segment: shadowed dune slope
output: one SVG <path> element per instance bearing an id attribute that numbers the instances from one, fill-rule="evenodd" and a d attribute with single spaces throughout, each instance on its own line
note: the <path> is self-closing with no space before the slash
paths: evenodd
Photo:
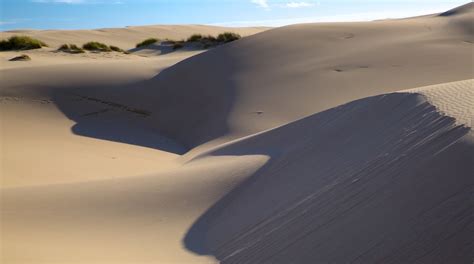
<path id="1" fill-rule="evenodd" d="M 468 263 L 474 256 L 472 240 L 474 233 L 472 204 L 474 192 L 474 131 L 458 120 L 474 120 L 474 82 L 471 80 L 405 92 L 382 95 L 358 100 L 224 146 L 212 151 L 210 155 L 244 155 L 253 154 L 268 155 L 271 161 L 217 203 L 194 224 L 184 241 L 188 248 L 199 253 L 213 255 L 223 263 Z M 433 97 L 434 90 L 441 97 Z M 445 95 L 458 94 L 458 98 Z M 449 104 L 451 110 L 442 107 Z"/>
<path id="2" fill-rule="evenodd" d="M 472 11 L 445 16 L 434 15 L 417 18 L 358 23 L 331 23 L 295 25 L 267 31 L 190 58 L 166 70 L 148 83 L 149 89 L 140 93 L 148 95 L 141 103 L 146 108 L 155 108 L 153 126 L 191 148 L 216 139 L 220 142 L 254 133 L 290 122 L 352 100 L 397 90 L 473 78 L 472 44 L 473 36 L 471 28 L 474 23 Z"/>
<path id="3" fill-rule="evenodd" d="M 450 16 L 464 14 L 470 14 L 471 12 L 471 16 L 474 9 L 474 3 L 471 2 L 471 3 L 466 4 L 461 6 L 447 11 L 440 14 L 440 16 Z"/>

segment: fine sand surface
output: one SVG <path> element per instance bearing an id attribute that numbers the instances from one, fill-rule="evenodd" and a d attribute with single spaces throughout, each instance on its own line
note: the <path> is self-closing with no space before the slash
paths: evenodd
<path id="1" fill-rule="evenodd" d="M 25 52 L 0 52 L 0 81 L 1 263 L 16 263 L 471 263 L 474 258 L 474 134 L 472 127 L 474 120 L 474 3 L 444 13 L 407 19 L 357 23 L 330 23 L 297 25 L 268 30 L 243 31 L 202 26 L 156 26 L 90 31 L 32 31 L 27 33 L 55 45 L 87 39 L 99 34 L 103 43 L 120 46 L 118 37 L 125 32 L 130 33 L 121 47 L 132 48 L 145 29 L 158 29 L 175 38 L 194 33 L 211 33 L 215 30 L 232 31 L 252 36 L 206 51 L 182 51 L 165 54 L 150 52 L 146 54 L 90 53 L 75 55 L 52 52 L 52 48 Z M 22 53 L 30 54 L 32 61 L 10 63 L 7 59 Z"/>

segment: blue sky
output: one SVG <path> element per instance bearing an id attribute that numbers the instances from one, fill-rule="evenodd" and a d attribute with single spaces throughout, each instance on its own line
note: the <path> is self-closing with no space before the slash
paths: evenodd
<path id="1" fill-rule="evenodd" d="M 286 0 L 160 0 L 0 0 L 0 30 L 23 29 L 84 29 L 156 24 L 204 24 L 234 26 L 252 26 L 256 25 L 277 26 L 289 24 L 310 22 L 355 21 L 405 17 L 444 11 L 469 2 L 468 0 Z"/>

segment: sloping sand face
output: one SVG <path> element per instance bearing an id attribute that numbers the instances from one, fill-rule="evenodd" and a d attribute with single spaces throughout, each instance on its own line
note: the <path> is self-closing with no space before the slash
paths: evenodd
<path id="1" fill-rule="evenodd" d="M 474 95 L 472 91 L 474 82 L 470 80 L 418 89 L 416 93 L 401 92 L 362 99 L 233 143 L 212 152 L 215 156 L 257 154 L 270 156 L 270 162 L 222 199 L 197 221 L 185 239 L 186 245 L 197 252 L 214 255 L 223 263 L 428 263 L 468 263 L 472 258 L 472 200 L 474 177 L 474 134 L 464 121 L 474 119 Z"/>
<path id="2" fill-rule="evenodd" d="M 468 11 L 447 16 L 433 15 L 419 18 L 358 23 L 336 23 L 295 25 L 270 30 L 186 60 L 153 79 L 153 91 L 148 92 L 150 104 L 160 104 L 160 112 L 154 115 L 156 128 L 192 148 L 216 139 L 216 144 L 282 125 L 300 118 L 364 97 L 411 88 L 472 78 L 473 66 L 472 53 L 473 47 L 472 12 Z M 175 122 L 184 119 L 190 122 Z M 472 4 L 464 9 L 471 10 Z"/>
<path id="3" fill-rule="evenodd" d="M 0 72 L 1 178 L 1 261 L 8 263 L 409 263 L 469 263 L 472 259 L 473 216 L 472 205 L 474 167 L 472 29 L 472 8 L 472 4 L 442 14 L 410 19 L 364 23 L 340 23 L 291 26 L 268 31 L 203 53 L 187 52 L 150 57 L 109 57 L 93 54 L 89 57 L 53 56 L 47 49 L 29 62 L 2 63 Z M 1 58 L 17 53 L 1 53 Z"/>
<path id="4" fill-rule="evenodd" d="M 2 232 L 4 259 L 23 263 L 48 263 L 53 261 L 79 263 L 146 263 L 210 263 L 217 261 L 228 263 L 351 262 L 370 263 L 381 262 L 462 263 L 470 260 L 472 230 L 469 226 L 473 217 L 471 207 L 474 143 L 472 130 L 449 115 L 459 112 L 441 111 L 428 101 L 421 88 L 415 93 L 401 92 L 362 99 L 223 146 L 176 170 L 147 176 L 52 186 L 2 189 Z M 467 103 L 472 101 L 472 80 L 439 86 L 439 93 L 460 92 Z M 452 110 L 463 106 L 452 101 Z M 438 89 L 434 86 L 425 90 Z M 201 215 L 212 204 L 211 208 Z"/>
<path id="5" fill-rule="evenodd" d="M 178 157 L 186 151 L 185 147 L 146 128 L 147 114 L 141 108 L 118 104 L 113 100 L 114 90 L 122 87 L 133 88 L 143 81 L 187 56 L 182 55 L 164 59 L 139 59 L 128 61 L 118 60 L 95 62 L 86 61 L 81 63 L 55 64 L 9 69 L 2 71 L 2 88 L 0 92 L 0 107 L 2 123 L 2 149 L 4 153 L 1 179 L 3 187 L 42 185 L 135 176 L 163 171 L 179 166 Z M 106 99 L 99 99 L 84 90 L 100 91 L 105 90 L 110 94 Z"/>
<path id="6" fill-rule="evenodd" d="M 11 263 L 215 263 L 213 256 L 201 256 L 184 248 L 182 240 L 187 231 L 196 219 L 213 203 L 234 187 L 244 178 L 252 174 L 266 162 L 266 157 L 256 155 L 241 157 L 222 157 L 210 158 L 164 173 L 155 173 L 140 177 L 130 177 L 70 184 L 2 189 L 1 197 L 2 217 L 2 261 Z"/>

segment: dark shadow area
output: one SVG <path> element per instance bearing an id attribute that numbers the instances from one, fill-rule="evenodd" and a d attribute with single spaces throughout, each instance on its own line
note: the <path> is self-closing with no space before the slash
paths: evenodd
<path id="1" fill-rule="evenodd" d="M 459 14 L 463 14 L 465 13 L 472 12 L 474 9 L 474 3 L 471 2 L 453 9 L 447 11 L 440 14 L 440 16 L 446 16 L 444 17 L 457 15 Z"/>
<path id="2" fill-rule="evenodd" d="M 173 46 L 175 46 L 173 44 L 165 42 L 161 43 L 157 43 L 144 46 L 135 48 L 129 50 L 127 51 L 133 53 L 148 52 L 156 53 L 162 55 L 163 55 L 176 51 Z"/>
<path id="3" fill-rule="evenodd" d="M 229 132 L 228 117 L 234 105 L 237 89 L 232 73 L 238 72 L 241 65 L 237 56 L 233 54 L 233 50 L 229 48 L 224 49 L 216 48 L 187 59 L 163 71 L 151 80 L 147 81 L 146 86 L 140 94 L 147 95 L 140 99 L 142 109 L 153 109 L 149 119 L 153 121 L 153 126 L 164 134 L 180 142 L 189 149 L 225 135 Z M 228 57 L 229 61 L 225 64 L 216 63 L 223 57 Z"/>
<path id="4" fill-rule="evenodd" d="M 201 255 L 212 255 L 223 263 L 394 263 L 418 261 L 422 263 L 459 263 L 470 261 L 470 247 L 473 231 L 468 227 L 472 212 L 468 197 L 474 193 L 474 149 L 473 140 L 462 140 L 471 129 L 456 125 L 453 118 L 440 115 L 433 106 L 423 101 L 419 95 L 397 93 L 358 100 L 311 116 L 215 151 L 212 155 L 242 155 L 263 154 L 272 157 L 267 164 L 217 202 L 196 221 L 182 240 L 186 248 Z"/>
<path id="5" fill-rule="evenodd" d="M 183 154 L 188 150 L 203 143 L 224 135 L 228 132 L 227 117 L 232 108 L 235 97 L 235 89 L 232 79 L 215 77 L 226 73 L 233 72 L 238 65 L 238 60 L 234 60 L 226 65 L 218 65 L 208 64 L 209 60 L 215 60 L 223 54 L 213 54 L 219 49 L 214 49 L 206 52 L 206 58 L 196 55 L 167 68 L 151 79 L 123 84 L 113 84 L 106 82 L 98 83 L 87 79 L 88 72 L 76 73 L 85 76 L 84 80 L 74 81 L 52 87 L 43 87 L 43 90 L 48 91 L 57 107 L 70 119 L 76 122 L 72 130 L 73 134 L 158 149 L 178 154 Z M 231 56 L 232 49 L 224 49 L 220 53 L 230 53 L 225 56 Z M 108 74 L 109 69 L 102 70 Z M 195 72 L 196 67 L 202 70 Z M 95 72 L 92 67 L 91 73 Z"/>
<path id="6" fill-rule="evenodd" d="M 83 121 L 73 126 L 71 130 L 74 134 L 93 138 L 124 143 L 156 149 L 181 155 L 187 152 L 187 149 L 170 139 L 148 130 L 139 122 L 128 120 L 106 120 L 108 121 L 97 119 L 99 120 L 93 120 Z"/>
<path id="7" fill-rule="evenodd" d="M 93 86 L 69 87 L 66 89 L 52 89 L 52 100 L 61 111 L 70 119 L 77 123 L 70 129 L 74 134 L 87 137 L 129 144 L 160 150 L 181 155 L 188 150 L 183 146 L 172 139 L 163 135 L 149 124 L 151 112 L 147 110 L 134 106 L 128 105 L 126 101 L 120 99 L 121 96 L 133 91 L 136 87 L 143 86 L 143 81 L 122 86 L 115 85 L 110 87 L 104 86 L 97 87 Z M 109 92 L 113 96 L 106 96 Z"/>

